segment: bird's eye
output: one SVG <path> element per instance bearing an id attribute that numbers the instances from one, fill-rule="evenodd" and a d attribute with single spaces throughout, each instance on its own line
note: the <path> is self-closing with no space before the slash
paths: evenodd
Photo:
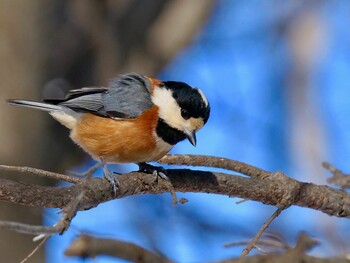
<path id="1" fill-rule="evenodd" d="M 189 119 L 190 115 L 189 117 L 189 112 L 185 109 L 181 109 L 181 115 L 185 120 Z"/>
<path id="2" fill-rule="evenodd" d="M 161 81 L 158 85 L 158 87 L 163 88 L 165 87 L 165 84 L 162 82 Z"/>

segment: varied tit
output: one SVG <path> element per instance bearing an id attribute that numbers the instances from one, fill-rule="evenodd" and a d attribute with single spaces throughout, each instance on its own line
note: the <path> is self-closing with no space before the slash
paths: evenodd
<path id="1" fill-rule="evenodd" d="M 119 182 L 107 168 L 107 163 L 138 163 L 141 169 L 150 172 L 149 168 L 156 168 L 144 163 L 158 160 L 170 151 L 175 144 L 187 138 L 192 145 L 196 146 L 196 132 L 207 122 L 210 112 L 210 107 L 207 99 L 201 90 L 190 86 L 182 82 L 157 80 L 135 73 L 129 73 L 110 80 L 108 87 L 87 87 L 70 91 L 64 99 L 52 99 L 39 102 L 24 100 L 7 100 L 11 104 L 28 107 L 46 111 L 59 122 L 71 130 L 70 138 L 84 150 L 103 165 L 105 177 L 111 182 L 115 192 Z"/>

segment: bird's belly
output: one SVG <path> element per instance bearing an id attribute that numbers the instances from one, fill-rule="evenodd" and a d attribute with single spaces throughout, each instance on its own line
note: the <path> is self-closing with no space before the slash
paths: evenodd
<path id="1" fill-rule="evenodd" d="M 163 156 L 169 152 L 172 147 L 172 146 L 168 144 L 164 147 L 151 147 L 151 148 L 146 145 L 141 145 L 136 149 L 137 148 L 132 149 L 128 148 L 124 149 L 117 149 L 114 153 L 103 155 L 104 159 L 109 163 L 134 163 L 147 162 L 156 161 L 163 157 Z"/>
<path id="2" fill-rule="evenodd" d="M 106 162 L 113 163 L 146 162 L 158 160 L 168 152 L 173 146 L 157 138 L 154 132 L 155 128 L 152 124 L 157 122 L 148 120 L 147 118 L 145 122 L 132 120 L 116 120 L 104 118 L 89 114 L 83 117 L 79 120 L 77 126 L 71 131 L 71 138 L 95 159 L 100 160 L 102 157 Z"/>

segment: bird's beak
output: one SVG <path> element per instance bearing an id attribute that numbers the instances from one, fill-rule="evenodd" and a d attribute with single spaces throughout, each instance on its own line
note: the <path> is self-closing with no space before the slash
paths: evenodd
<path id="1" fill-rule="evenodd" d="M 196 146 L 196 136 L 195 132 L 184 129 L 186 130 L 184 131 L 187 137 L 187 138 L 192 145 L 195 146 Z"/>

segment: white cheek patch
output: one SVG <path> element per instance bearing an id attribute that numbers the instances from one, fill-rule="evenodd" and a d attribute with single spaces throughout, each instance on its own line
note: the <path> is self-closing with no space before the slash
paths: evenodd
<path id="1" fill-rule="evenodd" d="M 183 130 L 183 127 L 184 121 L 181 115 L 181 110 L 179 106 L 173 96 L 171 91 L 165 88 L 155 88 L 152 95 L 152 102 L 159 107 L 159 117 L 165 121 L 168 125 L 174 128 L 181 130 Z"/>

